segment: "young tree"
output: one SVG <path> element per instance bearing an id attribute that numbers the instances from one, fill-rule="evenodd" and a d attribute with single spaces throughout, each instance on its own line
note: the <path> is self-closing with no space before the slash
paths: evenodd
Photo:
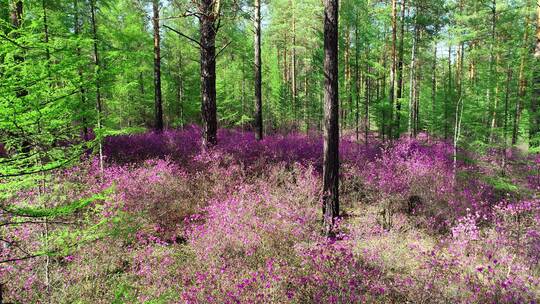
<path id="1" fill-rule="evenodd" d="M 324 88 L 324 117 L 323 186 L 323 217 L 324 229 L 327 236 L 333 236 L 335 220 L 339 215 L 339 128 L 338 121 L 339 107 L 338 82 L 338 0 L 324 0 L 324 73 L 325 77 Z"/>

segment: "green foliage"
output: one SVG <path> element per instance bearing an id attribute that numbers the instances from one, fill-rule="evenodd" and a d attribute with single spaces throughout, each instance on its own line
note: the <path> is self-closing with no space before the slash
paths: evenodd
<path id="1" fill-rule="evenodd" d="M 108 190 L 90 197 L 81 199 L 68 204 L 50 208 L 27 206 L 29 207 L 9 206 L 5 206 L 4 209 L 7 212 L 15 216 L 19 216 L 41 218 L 45 217 L 48 218 L 54 218 L 56 217 L 70 215 L 78 211 L 99 200 L 105 200 L 111 192 L 112 188 Z"/>

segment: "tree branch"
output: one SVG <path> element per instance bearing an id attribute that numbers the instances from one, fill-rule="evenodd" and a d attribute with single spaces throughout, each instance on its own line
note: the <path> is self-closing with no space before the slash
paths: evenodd
<path id="1" fill-rule="evenodd" d="M 177 30 L 170 27 L 166 25 L 163 25 L 163 27 L 168 29 L 187 39 L 191 41 L 192 42 L 196 43 L 201 49 L 202 47 L 202 46 L 199 41 L 196 40 L 182 33 Z"/>
<path id="2" fill-rule="evenodd" d="M 214 58 L 215 59 L 229 46 L 232 42 L 232 40 L 231 40 L 222 48 L 221 48 L 219 52 L 217 52 Z"/>
<path id="3" fill-rule="evenodd" d="M 3 34 L 0 34 L 0 38 L 1 38 L 11 43 L 20 48 L 25 49 L 29 49 L 29 47 L 24 46 L 20 44 L 14 40 Z"/>

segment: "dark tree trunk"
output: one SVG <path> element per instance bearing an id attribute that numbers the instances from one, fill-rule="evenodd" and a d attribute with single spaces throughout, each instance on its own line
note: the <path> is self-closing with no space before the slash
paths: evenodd
<path id="1" fill-rule="evenodd" d="M 217 30 L 215 25 L 217 17 L 213 10 L 215 5 L 214 0 L 202 0 L 200 3 L 201 18 L 200 16 L 200 57 L 201 89 L 202 104 L 201 108 L 203 123 L 203 146 L 208 147 L 213 146 L 217 144 L 217 118 L 216 95 L 216 59 L 215 42 Z"/>
<path id="2" fill-rule="evenodd" d="M 295 5 L 294 0 L 292 0 L 292 35 L 291 58 L 291 62 L 292 68 L 291 66 L 292 96 L 293 114 L 295 123 L 298 117 L 297 111 L 298 113 L 297 91 L 296 58 L 296 26 L 295 9 Z"/>
<path id="3" fill-rule="evenodd" d="M 261 140 L 263 137 L 263 127 L 262 104 L 262 84 L 261 61 L 261 13 L 260 0 L 255 0 L 255 24 L 254 22 L 255 30 L 254 52 L 255 84 L 255 124 L 256 130 L 255 134 L 257 140 Z"/>
<path id="4" fill-rule="evenodd" d="M 47 10 L 45 0 L 42 0 L 43 19 L 44 29 L 44 41 L 46 45 L 46 58 L 49 65 L 50 63 L 50 50 L 48 46 L 49 40 L 49 30 L 47 16 Z M 48 71 L 49 75 L 49 79 L 50 77 L 50 70 Z"/>
<path id="5" fill-rule="evenodd" d="M 15 30 L 19 29 L 22 25 L 23 19 L 23 1 L 16 1 L 13 9 L 10 14 L 10 21 L 13 28 Z M 22 87 L 18 87 L 16 93 L 16 95 L 19 99 L 28 95 L 28 91 Z M 18 64 L 22 64 L 25 60 L 22 55 L 17 54 L 13 57 Z M 20 36 L 16 33 L 13 38 L 17 38 Z"/>
<path id="6" fill-rule="evenodd" d="M 435 106 L 436 98 L 437 82 L 436 78 L 437 74 L 436 72 L 437 64 L 437 43 L 435 43 L 434 46 L 433 52 L 434 60 L 433 58 L 432 75 L 432 81 L 431 102 L 431 108 L 430 123 L 430 127 L 429 134 L 430 132 L 432 137 L 435 133 Z"/>
<path id="7" fill-rule="evenodd" d="M 508 133 L 508 124 L 509 106 L 509 102 L 511 91 L 510 85 L 512 80 L 513 72 L 510 64 L 508 64 L 507 69 L 506 89 L 505 92 L 504 113 L 503 136 L 503 142 L 502 161 L 502 165 L 501 167 L 503 176 L 505 173 L 505 169 L 507 157 Z M 510 60 L 507 61 L 510 62 Z"/>
<path id="8" fill-rule="evenodd" d="M 178 114 L 180 118 L 180 123 L 182 129 L 184 126 L 184 116 L 183 101 L 184 93 L 182 71 L 182 63 L 183 59 L 182 54 L 183 53 L 179 52 L 179 57 L 177 69 L 178 69 L 178 73 L 176 77 L 177 86 L 177 90 L 176 94 L 178 110 Z"/>
<path id="9" fill-rule="evenodd" d="M 365 145 L 367 146 L 369 142 L 369 131 L 370 127 L 369 112 L 369 107 L 371 95 L 370 94 L 371 81 L 369 76 L 365 76 L 365 93 L 364 114 L 364 135 Z M 369 74 L 371 69 L 370 70 L 369 62 L 367 65 L 367 74 Z M 369 57 L 369 52 L 368 54 L 368 59 Z"/>
<path id="10" fill-rule="evenodd" d="M 154 44 L 154 85 L 155 93 L 154 97 L 155 105 L 155 122 L 154 126 L 156 131 L 163 131 L 163 110 L 162 101 L 161 78 L 161 66 L 160 43 L 160 36 L 159 13 L 159 0 L 153 0 L 153 18 Z"/>
<path id="11" fill-rule="evenodd" d="M 381 92 L 382 98 L 386 98 L 386 92 L 387 76 L 386 72 L 387 64 L 387 59 L 386 44 L 383 50 L 383 56 L 382 54 L 383 60 L 382 64 L 383 66 L 383 73 L 381 81 Z M 383 107 L 381 107 L 382 116 L 381 125 L 381 135 L 382 141 L 385 141 L 385 135 L 387 134 L 386 119 L 387 121 L 386 114 L 386 110 L 383 105 Z M 386 35 L 384 35 L 383 39 L 386 39 Z M 384 106 L 384 101 L 383 104 Z"/>
<path id="12" fill-rule="evenodd" d="M 401 14 L 400 21 L 401 19 L 400 31 L 399 54 L 397 70 L 397 83 L 396 106 L 396 131 L 399 135 L 400 125 L 401 100 L 403 93 L 403 76 L 404 64 L 403 60 L 404 56 L 404 40 L 405 30 L 404 32 L 405 24 L 405 20 L 406 0 L 401 0 Z"/>
<path id="13" fill-rule="evenodd" d="M 356 141 L 359 142 L 359 120 L 360 110 L 359 106 L 360 92 L 360 78 L 359 55 L 360 51 L 359 46 L 359 38 L 358 19 L 358 15 L 355 20 L 355 78 L 354 83 L 355 81 L 355 109 L 356 107 L 355 116 L 355 125 Z M 369 68 L 369 61 L 368 59 L 366 64 Z M 365 78 L 368 79 L 367 75 Z"/>
<path id="14" fill-rule="evenodd" d="M 23 6 L 23 1 L 16 1 L 14 7 L 14 8 L 11 12 L 10 18 L 12 26 L 16 29 L 17 29 L 21 26 L 22 22 Z"/>
<path id="15" fill-rule="evenodd" d="M 324 20 L 324 73 L 325 77 L 324 94 L 324 141 L 323 182 L 323 217 L 324 229 L 327 236 L 333 236 L 335 220 L 339 215 L 339 193 L 338 189 L 339 179 L 339 133 L 338 116 L 339 110 L 338 79 L 338 0 L 324 0 L 324 7 L 325 11 Z"/>

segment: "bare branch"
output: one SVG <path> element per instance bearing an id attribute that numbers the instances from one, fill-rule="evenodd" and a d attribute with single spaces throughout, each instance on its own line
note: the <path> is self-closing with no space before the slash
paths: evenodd
<path id="1" fill-rule="evenodd" d="M 196 43 L 201 49 L 202 47 L 202 46 L 199 41 L 196 40 L 182 33 L 177 30 L 170 27 L 166 25 L 164 25 L 162 26 L 170 30 L 187 39 L 191 41 L 192 42 Z"/>
<path id="2" fill-rule="evenodd" d="M 221 48 L 219 52 L 217 52 L 214 58 L 215 59 L 229 46 L 232 42 L 232 40 L 231 40 L 222 48 Z"/>

